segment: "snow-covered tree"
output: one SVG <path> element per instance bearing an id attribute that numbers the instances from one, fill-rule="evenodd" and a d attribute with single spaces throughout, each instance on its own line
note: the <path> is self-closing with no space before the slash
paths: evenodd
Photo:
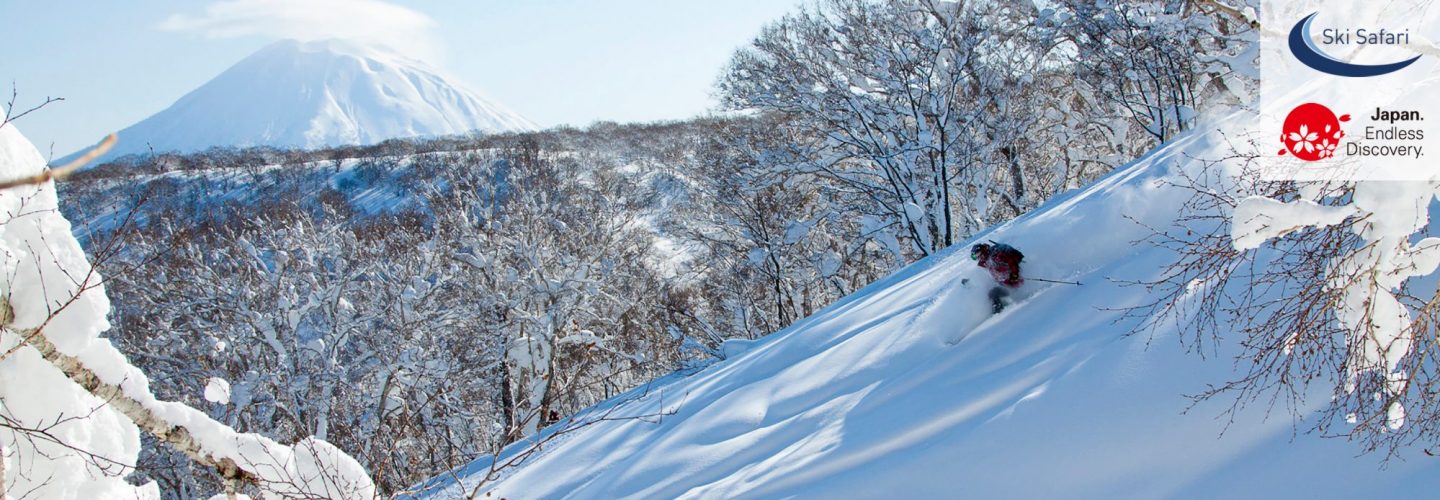
<path id="1" fill-rule="evenodd" d="M 303 438 L 290 447 L 258 435 L 240 433 L 184 404 L 160 400 L 150 391 L 148 378 L 99 334 L 110 327 L 106 319 L 109 305 L 102 282 L 58 211 L 54 184 L 45 182 L 0 190 L 0 236 L 3 246 L 4 281 L 0 283 L 0 442 L 4 465 L 0 480 L 7 496 L 59 498 L 153 497 L 159 494 L 154 482 L 134 487 L 125 478 L 136 469 L 141 431 L 224 477 L 231 490 L 256 488 L 267 497 L 306 495 L 357 498 L 373 497 L 373 484 L 354 460 L 318 438 Z M 0 177 L 16 180 L 43 172 L 45 165 L 40 153 L 8 122 L 0 125 Z"/>
<path id="2" fill-rule="evenodd" d="M 663 186 L 657 160 L 688 162 L 692 141 L 671 140 L 697 129 L 689 125 L 658 125 L 645 135 L 639 127 L 604 128 L 604 135 L 571 131 L 494 139 L 489 148 L 467 141 L 458 152 L 424 153 L 433 143 L 410 144 L 407 155 L 336 159 L 336 151 L 307 153 L 283 168 L 254 168 L 246 163 L 155 177 L 144 168 L 124 176 L 85 176 L 65 187 L 82 201 L 66 208 L 90 224 L 80 233 L 122 249 L 109 268 L 118 302 L 117 343 L 151 373 L 160 393 L 207 409 L 213 418 L 280 440 L 316 434 L 351 454 L 370 471 L 380 491 L 390 493 L 499 447 L 683 364 L 680 338 L 672 334 L 663 301 L 679 270 L 654 237 L 669 214 L 651 209 L 683 194 L 685 185 Z M 141 458 L 141 475 L 158 481 L 164 495 L 180 497 L 211 489 L 218 478 L 173 453 L 154 447 Z M 228 381 L 232 396 L 223 404 L 200 399 L 212 377 Z M 212 160 L 177 157 L 177 165 L 212 165 Z"/>
<path id="3" fill-rule="evenodd" d="M 626 201 L 627 181 L 601 169 L 585 169 L 571 160 L 557 159 L 531 141 L 522 141 L 500 158 L 469 165 L 462 176 L 444 173 L 446 187 L 430 198 L 455 260 L 466 264 L 473 285 L 487 291 L 483 311 L 503 356 L 498 367 L 501 377 L 501 403 L 509 441 L 525 436 L 596 399 L 576 392 L 608 388 L 633 375 L 637 365 L 649 365 L 648 355 L 667 341 L 651 327 L 634 327 L 652 312 L 640 294 L 646 293 L 645 255 L 651 242 L 636 207 Z"/>
<path id="4" fill-rule="evenodd" d="M 870 218 L 853 217 L 836 200 L 828 199 L 826 189 L 805 176 L 771 172 L 762 167 L 776 155 L 784 155 L 792 142 L 786 127 L 776 126 L 769 118 L 738 119 L 715 127 L 699 156 L 700 162 L 695 171 L 699 184 L 679 222 L 687 239 L 700 243 L 710 278 L 703 281 L 704 289 L 689 285 L 678 289 L 666 309 L 678 318 L 671 322 L 684 334 L 716 343 L 728 337 L 759 337 L 789 325 L 874 280 L 898 266 L 899 242 Z"/>
<path id="5" fill-rule="evenodd" d="M 980 2 L 832 0 L 788 16 L 766 27 L 750 46 L 737 52 L 718 85 L 726 107 L 785 115 L 777 124 L 791 128 L 794 147 L 757 168 L 810 176 L 829 185 L 827 195 L 857 215 L 870 218 L 904 244 L 902 261 L 927 256 L 981 229 L 1025 212 L 1047 197 L 1108 170 L 1137 151 L 1124 114 L 1091 88 L 1080 84 L 1077 60 L 1089 57 L 1075 44 L 1071 26 L 1052 10 L 999 2 Z"/>
<path id="6" fill-rule="evenodd" d="M 1324 434 L 1345 436 L 1361 442 L 1364 450 L 1391 453 L 1410 445 L 1433 446 L 1439 440 L 1440 413 L 1433 404 L 1440 396 L 1440 364 L 1433 354 L 1440 345 L 1440 298 L 1434 281 L 1440 258 L 1440 237 L 1435 236 L 1431 216 L 1440 188 L 1436 182 L 1335 181 L 1323 182 L 1276 181 L 1259 178 L 1258 161 L 1274 161 L 1259 154 L 1237 155 L 1195 175 L 1190 181 L 1195 193 L 1178 228 L 1156 232 L 1156 240 L 1174 249 L 1179 257 L 1159 281 L 1149 284 L 1163 292 L 1160 300 L 1140 310 L 1154 316 L 1143 327 L 1179 327 L 1194 347 L 1238 335 L 1241 375 L 1204 393 L 1204 397 L 1235 397 L 1238 407 L 1258 400 L 1290 405 L 1319 390 L 1333 395 L 1319 419 L 1309 424 Z"/>
<path id="7" fill-rule="evenodd" d="M 1149 0 L 1114 2 L 1092 2 L 1075 0 L 1061 2 L 1041 15 L 1075 53 L 1074 64 L 1084 90 L 1122 111 L 1157 142 L 1164 142 L 1190 126 L 1201 109 L 1214 102 L 1234 104 L 1251 102 L 1259 76 L 1256 61 L 1257 30 L 1253 23 L 1254 8 L 1241 3 L 1235 7 L 1224 2 Z"/>

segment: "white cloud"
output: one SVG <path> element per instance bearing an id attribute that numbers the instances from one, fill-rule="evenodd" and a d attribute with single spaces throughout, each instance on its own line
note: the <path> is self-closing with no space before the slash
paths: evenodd
<path id="1" fill-rule="evenodd" d="M 208 38 L 230 38 L 252 36 L 296 39 L 306 41 L 338 38 L 383 45 L 412 57 L 438 64 L 441 54 L 440 45 L 431 31 L 435 22 L 426 15 L 407 8 L 380 0 L 223 0 L 210 4 L 201 15 L 174 14 L 157 26 L 164 30 L 196 33 Z"/>

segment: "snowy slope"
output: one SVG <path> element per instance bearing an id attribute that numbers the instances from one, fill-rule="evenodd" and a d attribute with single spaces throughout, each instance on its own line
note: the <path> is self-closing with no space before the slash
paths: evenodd
<path id="1" fill-rule="evenodd" d="M 458 134 L 474 131 L 491 132 L 536 130 L 536 125 L 510 110 L 482 98 L 424 64 L 381 50 L 339 40 L 308 42 L 285 40 L 269 45 L 235 65 L 164 110 L 119 132 L 119 145 L 102 160 L 133 153 L 198 151 L 213 146 L 268 146 L 313 148 L 327 146 L 376 143 L 387 139 Z"/>
<path id="2" fill-rule="evenodd" d="M 983 287 L 960 282 L 988 283 L 961 245 L 911 266 L 756 344 L 747 351 L 689 376 L 675 375 L 582 412 L 576 419 L 593 423 L 556 437 L 518 467 L 507 469 L 481 489 L 506 498 L 786 498 L 964 497 L 969 498 L 1337 498 L 1432 495 L 1440 485 L 1440 461 L 1412 455 L 1380 469 L 1380 456 L 1359 456 L 1350 442 L 1295 433 L 1292 419 L 1281 410 L 1266 419 L 1266 404 L 1255 404 L 1228 426 L 1218 417 L 1229 401 L 1212 401 L 1189 410 L 1188 395 L 1234 376 L 1227 352 L 1206 359 L 1186 353 L 1172 334 L 1124 336 L 1130 325 L 1116 309 L 1148 302 L 1147 290 L 1117 282 L 1154 278 L 1173 256 L 1163 249 L 1135 244 L 1145 231 L 1125 215 L 1156 226 L 1168 225 L 1184 196 L 1159 182 L 1171 171 L 1193 165 L 1191 158 L 1218 157 L 1219 140 L 1198 134 L 1174 142 L 1085 189 L 1055 199 L 1035 212 L 979 237 L 1012 243 L 1026 253 L 1027 276 L 1080 280 L 1083 286 L 1027 284 L 1027 300 L 989 319 Z M 432 481 L 420 497 L 456 498 L 459 476 L 467 493 L 491 468 L 488 456 Z M 505 451 L 502 464 L 526 447 L 523 441 Z M 1308 404 L 1319 409 L 1329 394 L 1317 394 Z M 671 413 L 657 418 L 622 417 Z"/>

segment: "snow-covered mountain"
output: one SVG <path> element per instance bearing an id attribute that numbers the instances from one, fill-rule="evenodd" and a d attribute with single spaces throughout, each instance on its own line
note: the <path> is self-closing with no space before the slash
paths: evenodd
<path id="1" fill-rule="evenodd" d="M 1173 332 L 1131 335 L 1123 309 L 1153 301 L 1146 288 L 1122 283 L 1155 279 L 1176 256 L 1166 248 L 1136 243 L 1149 233 L 1140 223 L 1165 228 L 1188 196 L 1163 180 L 1224 153 L 1223 136 L 1195 134 L 1169 144 L 1083 190 L 1060 196 L 1028 215 L 975 237 L 1012 243 L 1026 253 L 1026 276 L 1079 281 L 1081 286 L 1028 282 L 1017 304 L 992 318 L 984 293 L 990 278 L 969 259 L 966 243 L 912 265 L 769 337 L 697 373 L 673 375 L 604 402 L 510 447 L 496 459 L 486 457 L 438 477 L 417 493 L 422 498 L 456 498 L 477 490 L 497 498 L 1425 498 L 1440 489 L 1440 461 L 1411 453 L 1380 467 L 1383 453 L 1357 456 L 1355 444 L 1297 432 L 1289 413 L 1259 401 L 1227 421 L 1225 397 L 1193 406 L 1187 396 L 1235 377 L 1225 346 L 1206 358 L 1185 351 Z M 1323 407 L 1331 394 L 1322 390 L 1298 404 L 1304 414 Z"/>
<path id="2" fill-rule="evenodd" d="M 246 58 L 160 112 L 119 132 L 119 143 L 105 158 L 148 152 L 193 152 L 213 146 L 268 146 L 312 148 L 328 146 L 376 143 L 387 139 L 458 134 L 474 131 L 489 132 L 536 130 L 536 125 L 514 112 L 481 97 L 423 63 L 379 49 L 340 40 L 309 42 L 287 40 L 274 43 Z"/>

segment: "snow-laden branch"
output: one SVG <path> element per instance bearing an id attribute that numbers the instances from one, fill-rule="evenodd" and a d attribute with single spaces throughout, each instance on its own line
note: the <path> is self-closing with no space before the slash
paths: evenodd
<path id="1" fill-rule="evenodd" d="M 1440 193 L 1440 183 L 1359 182 L 1350 187 L 1349 199 L 1315 195 L 1320 199 L 1304 199 L 1303 192 L 1333 194 L 1334 190 L 1302 189 L 1302 197 L 1286 202 L 1258 195 L 1238 201 L 1231 215 L 1231 241 L 1236 251 L 1255 250 L 1270 241 L 1301 231 L 1344 225 L 1364 242 L 1356 247 L 1333 249 L 1323 278 L 1327 294 L 1334 294 L 1332 306 L 1336 322 L 1350 336 L 1344 391 L 1355 392 L 1358 378 L 1370 371 L 1384 376 L 1386 397 L 1395 400 L 1387 405 L 1387 426 L 1396 430 L 1405 423 L 1405 408 L 1397 398 L 1406 392 L 1412 376 L 1403 366 L 1404 358 L 1412 353 L 1418 341 L 1411 310 L 1402 303 L 1400 294 L 1408 279 L 1431 275 L 1440 263 L 1440 239 L 1428 237 L 1411 244 L 1416 234 L 1422 234 L 1429 226 L 1428 207 Z"/>
<path id="2" fill-rule="evenodd" d="M 323 441 L 309 437 L 290 447 L 256 434 L 241 433 L 184 404 L 159 400 L 150 390 L 148 377 L 99 334 L 110 326 L 105 319 L 110 307 L 101 280 L 70 231 L 70 224 L 59 214 L 52 181 L 0 191 L 0 268 L 0 378 L 11 381 L 0 385 L 6 418 L 21 425 L 0 428 L 0 445 L 13 450 L 27 466 L 44 470 L 3 478 L 7 487 L 47 497 L 111 497 L 156 495 L 153 483 L 136 488 L 108 471 L 68 465 L 77 450 L 132 467 L 140 452 L 137 427 L 227 479 L 233 486 L 237 481 L 254 485 L 266 497 L 372 498 L 375 492 L 367 473 L 356 461 Z M 0 178 L 24 178 L 45 170 L 40 154 L 14 127 L 0 128 Z M 21 442 L 24 425 L 49 421 L 65 421 L 48 433 L 63 443 Z M 82 409 L 90 409 L 88 418 L 65 420 Z"/>

